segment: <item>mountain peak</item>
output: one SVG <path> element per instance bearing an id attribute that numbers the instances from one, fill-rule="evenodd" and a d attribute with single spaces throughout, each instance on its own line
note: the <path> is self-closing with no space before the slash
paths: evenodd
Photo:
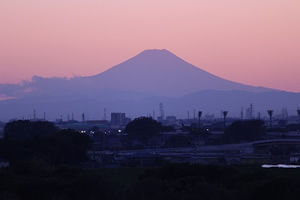
<path id="1" fill-rule="evenodd" d="M 161 53 L 165 52 L 172 53 L 165 49 L 147 49 L 141 52 L 142 53 Z"/>
<path id="2" fill-rule="evenodd" d="M 136 65 L 143 66 L 147 65 L 150 67 L 162 67 L 164 68 L 168 66 L 170 67 L 173 66 L 178 65 L 178 62 L 183 63 L 184 61 L 180 58 L 171 52 L 165 49 L 147 49 L 149 50 L 145 50 L 128 60 L 132 65 Z"/>
<path id="3" fill-rule="evenodd" d="M 90 80 L 95 80 L 96 85 L 103 87 L 116 89 L 126 91 L 133 91 L 144 92 L 157 95 L 168 96 L 179 96 L 203 90 L 235 90 L 258 91 L 258 89 L 245 85 L 226 80 L 209 73 L 195 66 L 188 63 L 176 55 L 165 49 L 150 49 L 144 51 L 124 62 L 117 65 L 102 73 L 92 77 Z"/>
<path id="4" fill-rule="evenodd" d="M 139 56 L 144 57 L 164 57 L 164 58 L 168 56 L 171 57 L 175 57 L 179 58 L 176 55 L 165 49 L 147 49 L 149 50 L 145 50 L 138 54 L 136 57 L 141 57 Z"/>

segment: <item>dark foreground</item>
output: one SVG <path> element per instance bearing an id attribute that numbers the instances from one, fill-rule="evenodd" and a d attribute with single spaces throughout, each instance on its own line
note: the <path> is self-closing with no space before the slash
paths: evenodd
<path id="1" fill-rule="evenodd" d="M 287 199 L 299 199 L 300 195 L 300 169 L 264 169 L 257 167 L 240 167 L 210 166 L 188 165 L 183 164 L 177 165 L 168 165 L 158 168 L 146 168 L 148 169 L 134 168 L 96 169 L 86 169 L 66 166 L 56 167 L 51 167 L 39 161 L 30 161 L 8 168 L 0 169 L 0 199 L 14 200 L 17 199 L 47 199 L 51 200 L 80 199 L 92 200 L 97 199 L 145 200 L 176 199 L 180 200 L 207 199 L 221 199 L 225 200 L 244 199 L 270 199 L 274 200 L 278 199 L 282 200 Z"/>

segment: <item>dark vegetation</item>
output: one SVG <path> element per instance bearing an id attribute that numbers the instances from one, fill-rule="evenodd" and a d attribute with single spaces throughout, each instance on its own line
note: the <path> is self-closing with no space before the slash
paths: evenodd
<path id="1" fill-rule="evenodd" d="M 141 118 L 137 118 L 130 122 L 126 127 L 125 131 L 130 137 L 139 139 L 143 141 L 152 137 L 160 136 L 159 135 L 162 127 L 160 123 L 150 117 L 139 117 Z"/>
<path id="2" fill-rule="evenodd" d="M 257 166 L 222 166 L 177 164 L 167 165 L 155 168 L 123 168 L 107 169 L 103 168 L 93 169 L 83 168 L 81 164 L 88 160 L 86 152 L 91 142 L 89 136 L 72 130 L 58 130 L 53 124 L 46 122 L 17 121 L 8 123 L 5 128 L 5 137 L 0 142 L 0 157 L 7 159 L 10 163 L 10 167 L 0 169 L 0 199 L 8 200 L 31 199 L 51 200 L 80 199 L 92 200 L 96 199 L 123 200 L 158 200 L 162 199 L 187 200 L 201 199 L 206 200 L 222 199 L 227 200 L 270 199 L 274 200 L 295 199 L 300 198 L 300 169 L 263 169 Z M 263 137 L 264 133 L 264 124 L 260 121 L 246 121 L 244 122 L 236 122 L 229 126 L 225 133 L 225 139 L 229 142 L 251 141 Z M 152 137 L 157 137 L 161 128 L 160 124 L 147 118 L 141 118 L 127 127 L 129 136 L 144 141 Z M 194 128 L 191 133 L 192 137 L 199 138 L 205 138 L 208 133 Z M 178 145 L 188 142 L 180 138 L 173 138 L 171 142 Z M 146 132 L 146 136 L 139 135 Z"/>
<path id="3" fill-rule="evenodd" d="M 99 199 L 103 199 L 137 200 L 141 199 L 148 200 L 172 199 L 177 200 L 194 200 L 192 199 L 215 200 L 221 199 L 228 200 L 251 199 L 278 200 L 296 198 L 300 196 L 300 173 L 299 169 L 264 169 L 256 167 L 239 167 L 205 166 L 180 164 L 174 165 L 169 165 L 159 168 L 150 168 L 146 169 L 132 168 L 100 169 L 85 169 L 67 166 L 52 167 L 41 161 L 34 160 L 20 163 L 10 168 L 0 169 L 0 199 L 9 199 L 13 200 L 22 199 L 84 199 L 88 200 Z"/>
<path id="4" fill-rule="evenodd" d="M 265 132 L 264 121 L 260 120 L 247 120 L 245 121 L 236 121 L 234 122 L 225 130 L 224 135 L 224 139 L 225 143 L 237 143 L 249 141 L 253 141 L 262 139 L 265 134 Z"/>
<path id="5" fill-rule="evenodd" d="M 127 142 L 127 146 L 131 147 L 134 146 L 133 143 L 134 140 L 137 140 L 141 142 L 141 148 L 142 148 L 150 143 L 149 141 L 152 139 L 156 139 L 159 137 L 162 127 L 162 125 L 158 122 L 150 117 L 139 117 L 128 123 L 124 131 L 128 134 Z"/>
<path id="6" fill-rule="evenodd" d="M 34 160 L 40 160 L 54 166 L 63 164 L 76 165 L 88 160 L 87 154 L 87 150 L 91 143 L 90 137 L 73 130 L 58 130 L 51 122 L 33 122 L 20 120 L 8 123 L 5 127 L 4 132 L 4 139 L 0 139 L 0 157 L 8 160 L 12 164 L 16 164 L 23 161 Z"/>

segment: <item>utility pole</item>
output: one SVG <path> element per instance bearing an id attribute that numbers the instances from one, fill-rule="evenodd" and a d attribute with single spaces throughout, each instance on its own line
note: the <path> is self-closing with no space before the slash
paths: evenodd
<path id="1" fill-rule="evenodd" d="M 299 131 L 300 129 L 300 109 L 298 107 L 297 112 L 299 120 Z"/>

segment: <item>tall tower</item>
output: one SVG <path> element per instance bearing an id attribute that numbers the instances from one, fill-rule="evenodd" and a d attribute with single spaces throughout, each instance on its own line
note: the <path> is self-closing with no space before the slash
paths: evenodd
<path id="1" fill-rule="evenodd" d="M 229 111 L 222 111 L 223 119 L 224 127 L 224 131 L 226 127 L 226 119 L 228 112 Z"/>
<path id="2" fill-rule="evenodd" d="M 163 103 L 160 103 L 160 114 L 161 120 L 164 120 L 164 110 Z"/>
<path id="3" fill-rule="evenodd" d="M 297 113 L 299 120 L 299 130 L 300 128 L 300 109 L 298 107 L 297 112 Z"/>
<path id="4" fill-rule="evenodd" d="M 85 123 L 85 115 L 86 114 L 82 113 L 82 123 Z"/>
<path id="5" fill-rule="evenodd" d="M 288 113 L 287 108 L 283 108 L 282 111 L 282 119 L 284 120 L 288 120 Z"/>
<path id="6" fill-rule="evenodd" d="M 244 114 L 243 107 L 241 107 L 241 120 L 245 119 L 244 118 Z"/>
<path id="7" fill-rule="evenodd" d="M 253 104 L 251 102 L 250 107 L 250 119 L 253 119 Z"/>
<path id="8" fill-rule="evenodd" d="M 36 110 L 34 108 L 33 114 L 33 118 L 35 121 L 36 117 Z"/>
<path id="9" fill-rule="evenodd" d="M 198 111 L 198 128 L 201 128 L 201 121 L 202 111 Z"/>
<path id="10" fill-rule="evenodd" d="M 270 120 L 270 127 L 272 130 L 272 122 L 273 110 L 267 110 Z"/>

